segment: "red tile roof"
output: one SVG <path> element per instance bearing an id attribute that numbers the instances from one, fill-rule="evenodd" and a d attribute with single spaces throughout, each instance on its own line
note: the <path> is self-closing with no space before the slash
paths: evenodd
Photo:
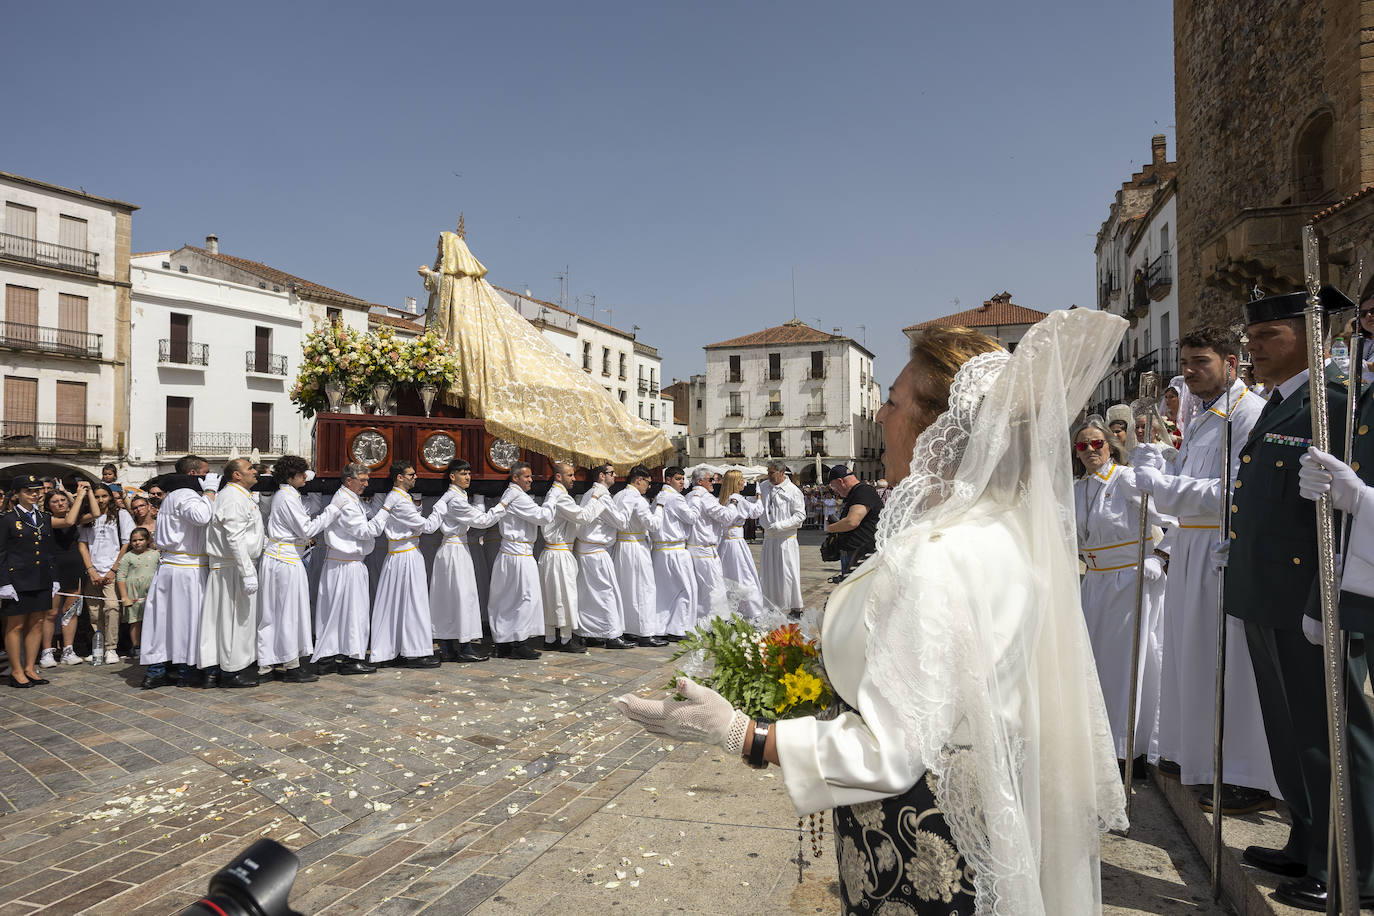
<path id="1" fill-rule="evenodd" d="M 808 343 L 822 343 L 836 341 L 847 341 L 851 338 L 826 332 L 813 328 L 795 318 L 781 325 L 713 344 L 706 345 L 705 349 Z"/>
<path id="2" fill-rule="evenodd" d="M 568 310 L 557 304 L 538 298 L 526 293 L 519 293 L 509 289 L 492 284 L 493 288 L 510 296 L 546 307 L 552 310 L 577 317 L 579 321 L 626 338 L 633 340 L 635 335 L 610 325 L 590 319 L 575 312 Z"/>
<path id="3" fill-rule="evenodd" d="M 1005 291 L 987 300 L 979 307 L 908 326 L 903 331 L 908 332 L 936 327 L 967 327 L 971 328 L 1033 324 L 1046 317 L 1047 313 L 1011 303 L 1011 294 Z"/>
<path id="4" fill-rule="evenodd" d="M 1362 189 L 1339 201 L 1315 213 L 1312 218 L 1313 223 L 1319 221 L 1326 217 L 1330 216 L 1347 206 L 1374 192 L 1374 186 L 1370 186 Z"/>
<path id="5" fill-rule="evenodd" d="M 424 332 L 425 328 L 424 323 L 397 316 L 374 313 L 368 313 L 368 323 L 378 323 L 402 328 L 420 334 Z"/>
<path id="6" fill-rule="evenodd" d="M 221 253 L 213 253 L 205 249 L 187 244 L 184 249 L 193 251 L 205 257 L 216 260 L 256 276 L 265 281 L 286 288 L 296 285 L 298 295 L 309 297 L 313 294 L 327 298 L 349 301 L 361 305 L 367 305 L 366 301 L 350 295 L 301 278 L 258 262 Z"/>

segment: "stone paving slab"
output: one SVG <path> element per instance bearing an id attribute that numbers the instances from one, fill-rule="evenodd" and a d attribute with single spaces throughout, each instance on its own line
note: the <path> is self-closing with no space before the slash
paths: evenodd
<path id="1" fill-rule="evenodd" d="M 366 677 L 327 677 L 312 685 L 267 684 L 254 690 L 135 689 L 142 670 L 128 665 L 53 669 L 51 687 L 0 695 L 0 913 L 173 914 L 195 900 L 212 874 L 259 836 L 272 836 L 299 853 L 301 864 L 291 904 L 308 914 L 565 913 L 626 906 L 640 913 L 836 912 L 839 906 L 833 845 L 826 835 L 824 858 L 811 858 L 809 833 L 797 883 L 798 826 L 776 772 L 757 773 L 709 747 L 663 743 L 624 720 L 609 703 L 619 693 L 666 684 L 670 648 L 546 655 L 538 661 L 499 661 L 422 670 L 388 669 Z M 1109 913 L 1128 913 L 1147 896 L 1149 913 L 1207 913 L 1206 872 L 1152 789 L 1137 804 L 1137 822 L 1149 811 L 1158 823 L 1107 841 L 1103 854 Z M 814 561 L 818 536 L 802 537 L 807 601 L 820 602 L 835 569 Z"/>

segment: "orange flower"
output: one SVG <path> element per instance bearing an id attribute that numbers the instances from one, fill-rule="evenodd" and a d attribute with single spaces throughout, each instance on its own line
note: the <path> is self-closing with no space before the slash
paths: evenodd
<path id="1" fill-rule="evenodd" d="M 765 639 L 768 644 L 776 646 L 793 646 L 800 647 L 805 645 L 806 641 L 802 635 L 798 624 L 791 623 L 771 631 Z"/>

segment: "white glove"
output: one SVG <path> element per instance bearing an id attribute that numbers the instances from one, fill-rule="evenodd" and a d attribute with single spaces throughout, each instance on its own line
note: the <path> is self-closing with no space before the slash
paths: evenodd
<path id="1" fill-rule="evenodd" d="M 51 593 L 52 596 L 56 596 L 60 592 L 61 587 L 59 582 L 52 582 Z"/>
<path id="2" fill-rule="evenodd" d="M 1146 582 L 1155 582 L 1161 579 L 1164 574 L 1163 566 L 1161 560 L 1157 557 L 1152 555 L 1145 558 L 1143 569 L 1144 578 Z"/>
<path id="3" fill-rule="evenodd" d="M 217 491 L 220 489 L 221 475 L 214 473 L 207 473 L 202 482 L 202 491 Z"/>
<path id="4" fill-rule="evenodd" d="M 1308 616 L 1303 616 L 1302 627 L 1303 633 L 1308 642 L 1315 646 L 1319 647 L 1324 645 L 1324 633 L 1323 624 L 1321 620 Z"/>
<path id="5" fill-rule="evenodd" d="M 1158 469 L 1147 465 L 1145 466 L 1132 468 L 1132 475 L 1135 482 L 1135 487 L 1141 494 L 1153 494 L 1163 483 L 1163 475 Z"/>
<path id="6" fill-rule="evenodd" d="M 1130 453 L 1129 458 L 1130 464 L 1137 469 L 1146 468 L 1162 471 L 1166 466 L 1161 446 L 1157 444 L 1140 443 Z"/>
<path id="7" fill-rule="evenodd" d="M 259 581 L 257 575 L 248 575 L 243 578 L 243 584 L 244 590 L 247 595 L 252 596 L 256 594 L 259 588 Z"/>
<path id="8" fill-rule="evenodd" d="M 1356 515 L 1367 487 L 1352 468 L 1333 456 L 1310 446 L 1305 454 L 1300 457 L 1299 491 L 1304 498 L 1315 501 L 1329 491 L 1333 507 L 1341 511 Z"/>
<path id="9" fill-rule="evenodd" d="M 1210 553 L 1211 564 L 1213 569 L 1220 572 L 1227 567 L 1229 560 L 1230 540 L 1215 543 L 1212 547 Z"/>
<path id="10" fill-rule="evenodd" d="M 6 585 L 4 586 L 0 586 L 0 600 L 18 601 L 18 597 L 17 593 L 13 585 Z"/>
<path id="11" fill-rule="evenodd" d="M 749 719 L 718 693 L 685 677 L 677 679 L 677 691 L 684 696 L 684 700 L 649 700 L 628 693 L 615 700 L 616 706 L 630 719 L 640 724 L 650 733 L 663 737 L 714 744 L 739 753 Z"/>

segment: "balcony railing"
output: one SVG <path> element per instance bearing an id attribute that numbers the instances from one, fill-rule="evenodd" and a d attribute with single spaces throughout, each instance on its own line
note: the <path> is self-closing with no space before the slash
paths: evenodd
<path id="1" fill-rule="evenodd" d="M 648 385 L 646 381 L 642 379 L 640 379 L 637 386 L 639 394 L 645 394 L 648 390 Z"/>
<path id="2" fill-rule="evenodd" d="M 158 343 L 158 364 L 165 364 L 195 366 L 208 366 L 208 344 L 185 341 L 173 341 L 169 339 L 161 339 Z"/>
<path id="3" fill-rule="evenodd" d="M 743 417 L 742 409 L 737 407 L 731 407 L 726 414 L 727 417 Z"/>
<path id="4" fill-rule="evenodd" d="M 827 453 L 824 446 L 809 448 L 805 451 L 804 457 L 810 458 L 819 457 L 824 457 Z"/>
<path id="5" fill-rule="evenodd" d="M 226 457 L 234 448 L 245 454 L 256 447 L 260 453 L 273 454 L 283 454 L 287 446 L 287 437 L 283 434 L 270 435 L 259 441 L 250 433 L 210 432 L 196 432 L 180 435 L 158 432 L 156 436 L 156 448 L 159 455 L 192 453 L 207 457 Z"/>
<path id="6" fill-rule="evenodd" d="M 12 322 L 0 321 L 0 346 L 13 349 L 28 350 L 98 359 L 102 354 L 102 335 L 80 331 Z"/>
<path id="7" fill-rule="evenodd" d="M 826 371 L 824 367 L 820 367 L 812 366 L 808 371 L 807 378 L 813 380 L 823 380 L 826 376 Z M 861 386 L 867 383 L 861 378 Z"/>
<path id="8" fill-rule="evenodd" d="M 741 458 L 745 457 L 743 450 L 729 450 L 727 449 L 724 454 L 724 457 L 731 458 Z"/>
<path id="9" fill-rule="evenodd" d="M 94 275 L 98 274 L 98 253 L 84 249 L 70 247 L 7 233 L 0 233 L 0 257 L 44 266 L 69 270 Z"/>
<path id="10" fill-rule="evenodd" d="M 773 381 L 781 380 L 783 376 L 781 369 L 777 370 L 770 370 L 768 374 L 768 380 Z"/>
<path id="11" fill-rule="evenodd" d="M 783 411 L 781 407 L 770 407 L 765 412 L 765 417 L 779 417 L 783 415 Z"/>
<path id="12" fill-rule="evenodd" d="M 656 383 L 650 383 L 649 390 L 650 395 L 655 397 L 659 395 L 660 391 L 659 385 Z"/>
<path id="13" fill-rule="evenodd" d="M 742 381 L 742 372 L 733 370 L 728 373 L 728 382 L 733 383 L 738 383 Z"/>
<path id="14" fill-rule="evenodd" d="M 825 418 L 826 414 L 823 406 L 809 407 L 804 415 L 804 419 L 810 420 L 823 419 Z"/>
<path id="15" fill-rule="evenodd" d="M 0 420 L 0 451 L 8 452 L 42 450 L 65 451 L 99 451 L 101 447 L 101 426 L 97 424 L 45 423 L 23 420 Z"/>
<path id="16" fill-rule="evenodd" d="M 287 357 L 283 354 L 263 354 L 250 349 L 246 354 L 245 363 L 247 372 L 283 376 L 287 376 Z"/>
<path id="17" fill-rule="evenodd" d="M 1149 293 L 1153 296 L 1167 289 L 1172 284 L 1172 276 L 1170 256 L 1168 252 L 1164 252 L 1150 263 L 1147 273 L 1147 285 Z"/>

